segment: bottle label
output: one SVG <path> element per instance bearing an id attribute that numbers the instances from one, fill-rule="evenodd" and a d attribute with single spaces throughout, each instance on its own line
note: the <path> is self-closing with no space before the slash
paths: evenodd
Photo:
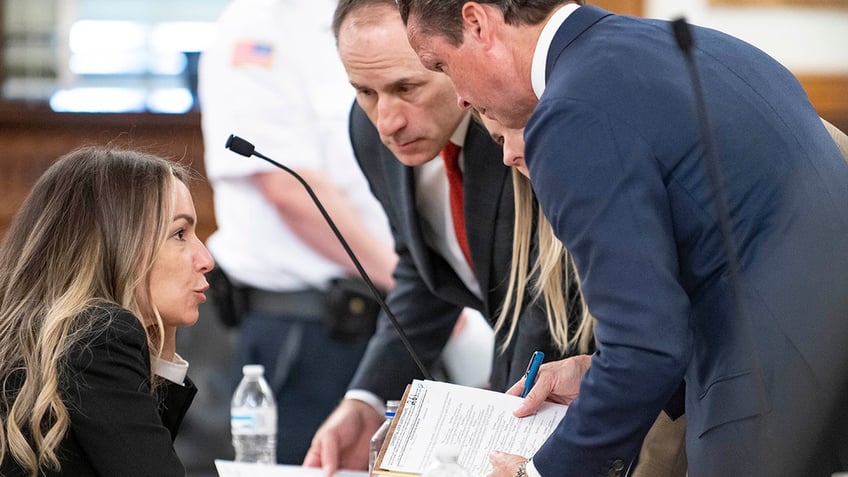
<path id="1" fill-rule="evenodd" d="M 264 408 L 238 407 L 231 409 L 231 429 L 232 435 L 253 435 L 276 434 L 277 428 L 277 414 L 275 408 Z"/>

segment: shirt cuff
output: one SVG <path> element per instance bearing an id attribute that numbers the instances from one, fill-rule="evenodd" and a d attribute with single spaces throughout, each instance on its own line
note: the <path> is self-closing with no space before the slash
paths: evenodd
<path id="1" fill-rule="evenodd" d="M 348 390 L 344 396 L 345 399 L 353 399 L 361 401 L 371 406 L 380 416 L 384 416 L 386 411 L 385 402 L 383 401 L 375 394 L 365 390 L 360 390 L 354 389 L 352 390 Z"/>
<path id="2" fill-rule="evenodd" d="M 526 463 L 525 472 L 527 476 L 528 477 L 541 477 L 540 473 L 538 471 L 535 467 L 533 463 L 532 459 Z"/>
<path id="3" fill-rule="evenodd" d="M 154 364 L 154 371 L 156 375 L 182 386 L 184 385 L 189 365 L 189 363 L 182 358 L 176 353 L 172 362 L 158 357 L 153 356 Z"/>

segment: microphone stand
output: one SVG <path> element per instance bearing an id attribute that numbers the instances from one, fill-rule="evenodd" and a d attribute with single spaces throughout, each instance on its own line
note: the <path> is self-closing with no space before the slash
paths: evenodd
<path id="1" fill-rule="evenodd" d="M 704 155 L 707 160 L 707 172 L 715 194 L 714 202 L 718 214 L 721 233 L 724 240 L 729 270 L 734 289 L 739 290 L 737 283 L 738 269 L 737 251 L 730 223 L 730 215 L 717 156 L 715 141 L 711 133 L 704 92 L 700 80 L 692 50 L 694 42 L 691 32 L 685 19 L 679 18 L 672 22 L 673 32 L 677 43 L 686 58 L 692 84 L 696 105 L 696 115 L 699 123 L 698 127 L 704 147 Z"/>
<path id="2" fill-rule="evenodd" d="M 365 281 L 381 308 L 386 314 L 404 345 L 425 379 L 433 380 L 432 376 L 423 364 L 396 318 L 389 308 L 358 259 L 309 184 L 298 174 L 291 169 L 258 152 L 252 144 L 241 138 L 231 134 L 224 147 L 246 157 L 256 156 L 287 172 L 301 183 L 313 201 L 350 258 L 361 277 Z"/>
<path id="3" fill-rule="evenodd" d="M 741 296 L 742 290 L 739 280 L 739 271 L 738 252 L 731 225 L 730 211 L 723 183 L 715 139 L 710 126 L 705 97 L 698 72 L 693 51 L 694 41 L 691 30 L 685 18 L 681 17 L 672 21 L 672 28 L 675 39 L 686 60 L 692 84 L 695 103 L 695 115 L 698 121 L 698 132 L 703 142 L 707 173 L 715 194 L 714 203 L 717 213 L 720 230 L 723 239 L 728 271 L 728 279 L 733 295 L 738 320 L 730 321 L 740 335 L 743 343 L 747 343 L 750 350 L 751 369 L 761 370 L 760 361 L 754 346 L 752 325 L 746 313 Z M 757 387 L 760 402 L 766 402 L 762 387 Z"/>

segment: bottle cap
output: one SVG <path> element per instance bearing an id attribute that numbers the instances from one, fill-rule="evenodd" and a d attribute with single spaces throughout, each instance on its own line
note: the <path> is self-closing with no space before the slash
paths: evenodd
<path id="1" fill-rule="evenodd" d="M 264 366 L 257 364 L 250 364 L 248 365 L 244 365 L 242 369 L 245 376 L 260 376 L 264 375 Z"/>

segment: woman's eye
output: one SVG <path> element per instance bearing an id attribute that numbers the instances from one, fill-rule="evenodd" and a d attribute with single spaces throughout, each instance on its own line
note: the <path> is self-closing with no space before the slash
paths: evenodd
<path id="1" fill-rule="evenodd" d="M 177 231 L 173 236 L 179 240 L 184 240 L 185 230 L 183 229 L 181 229 Z"/>

